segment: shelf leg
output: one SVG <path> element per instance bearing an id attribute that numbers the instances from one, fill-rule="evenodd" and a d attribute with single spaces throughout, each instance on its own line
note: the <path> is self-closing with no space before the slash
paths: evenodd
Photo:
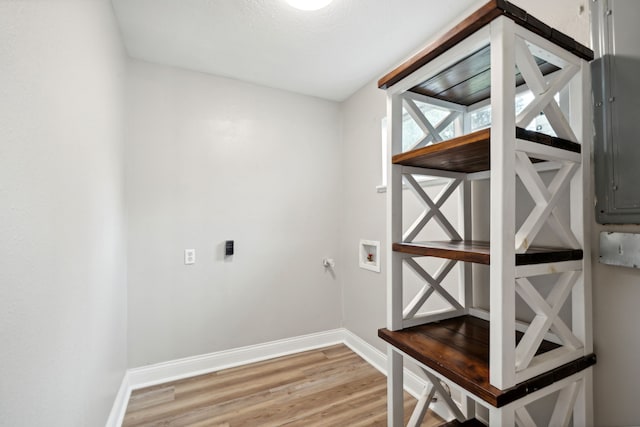
<path id="1" fill-rule="evenodd" d="M 387 385 L 387 395 L 388 401 L 387 406 L 388 414 L 388 427 L 398 427 L 403 426 L 404 420 L 404 407 L 403 384 L 403 356 L 394 349 L 392 345 L 387 345 L 388 366 Z"/>
<path id="2" fill-rule="evenodd" d="M 458 212 L 459 218 L 459 232 L 464 240 L 472 240 L 472 224 L 471 201 L 471 184 L 469 180 L 465 179 L 461 183 L 459 187 L 459 208 Z M 473 286 L 472 279 L 472 264 L 467 262 L 460 262 L 460 275 L 458 299 L 467 312 L 474 306 L 472 290 Z"/>
<path id="3" fill-rule="evenodd" d="M 578 426 L 593 427 L 593 378 L 593 368 L 591 367 L 584 371 L 584 375 L 582 381 L 582 385 L 579 391 L 574 405 L 573 414 L 573 425 Z"/>
<path id="4" fill-rule="evenodd" d="M 585 354 L 593 353 L 592 302 L 590 232 L 590 224 L 593 213 L 593 205 L 590 199 L 591 172 L 590 167 L 591 142 L 590 121 L 591 114 L 590 107 L 590 78 L 589 64 L 583 61 L 581 72 L 572 81 L 570 87 L 570 121 L 582 146 L 582 162 L 579 170 L 574 176 L 571 182 L 570 193 L 570 207 L 571 228 L 580 243 L 583 250 L 583 272 L 588 272 L 582 274 L 572 294 L 572 328 L 575 335 L 583 342 Z"/>
<path id="5" fill-rule="evenodd" d="M 387 190 L 387 261 L 387 329 L 395 331 L 403 328 L 403 304 L 402 259 L 401 255 L 392 250 L 392 243 L 402 241 L 403 228 L 402 219 L 402 193 L 403 189 L 402 178 L 402 166 L 390 164 L 388 169 Z M 387 99 L 387 111 L 388 123 L 387 127 L 389 144 L 388 151 L 388 159 L 392 159 L 393 155 L 402 152 L 402 98 L 398 95 L 389 95 Z"/>
<path id="6" fill-rule="evenodd" d="M 489 409 L 489 425 L 493 427 L 512 427 L 516 426 L 515 419 L 515 412 L 512 406 L 507 406 L 499 408 L 491 407 Z"/>
<path id="7" fill-rule="evenodd" d="M 515 96 L 515 49 L 514 22 L 503 16 L 491 22 L 491 97 L 492 119 L 490 144 L 491 148 L 490 202 L 491 206 L 490 238 L 491 242 L 490 257 L 490 355 L 489 368 L 491 385 L 504 390 L 515 385 L 515 201 Z"/>
<path id="8" fill-rule="evenodd" d="M 474 419 L 476 416 L 476 402 L 471 398 L 467 396 L 462 396 L 461 401 L 461 410 L 467 420 Z"/>

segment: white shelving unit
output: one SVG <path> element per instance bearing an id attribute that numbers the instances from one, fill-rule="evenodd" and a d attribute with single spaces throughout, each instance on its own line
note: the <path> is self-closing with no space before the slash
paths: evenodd
<path id="1" fill-rule="evenodd" d="M 592 374 L 593 356 L 589 241 L 587 196 L 590 191 L 590 84 L 589 65 L 593 52 L 507 2 L 493 0 L 379 82 L 388 94 L 388 128 L 390 145 L 388 185 L 388 234 L 389 250 L 387 327 L 378 333 L 388 344 L 389 372 L 389 426 L 403 425 L 402 381 L 403 361 L 408 358 L 418 365 L 431 386 L 426 388 L 408 425 L 419 426 L 435 393 L 441 396 L 460 423 L 474 419 L 478 405 L 488 409 L 490 426 L 537 426 L 527 405 L 556 393 L 556 404 L 546 419 L 550 425 L 592 425 Z M 471 181 L 490 179 L 490 241 L 473 241 Z M 489 265 L 489 311 L 474 306 L 472 263 Z M 522 222 L 516 219 L 516 186 L 519 181 L 532 198 L 534 207 Z M 410 191 L 425 207 L 413 224 L 403 224 L 403 199 Z M 415 177 L 427 175 L 448 180 L 437 197 L 430 197 Z M 404 295 L 404 266 L 424 280 L 424 287 L 414 295 Z M 416 241 L 430 221 L 438 222 L 448 241 Z M 403 141 L 403 122 L 408 115 L 425 134 L 416 141 Z M 458 220 L 455 224 L 442 213 L 442 206 L 450 197 L 457 197 Z M 547 226 L 560 243 L 552 247 L 536 245 L 542 227 Z M 422 308 L 433 295 L 439 295 L 449 308 L 426 312 Z M 422 256 L 444 259 L 438 271 L 430 272 L 419 262 Z M 516 309 L 516 295 L 534 313 L 526 323 Z M 441 381 L 458 390 L 462 401 L 456 403 L 442 387 Z M 444 286 L 447 275 L 459 277 L 456 291 Z M 549 293 L 539 290 L 539 275 L 551 284 Z M 568 214 L 560 206 L 564 197 L 570 197 Z M 490 113 L 490 127 L 481 128 L 483 119 Z M 553 175 L 545 182 L 542 172 Z M 569 320 L 560 310 L 570 311 Z"/>

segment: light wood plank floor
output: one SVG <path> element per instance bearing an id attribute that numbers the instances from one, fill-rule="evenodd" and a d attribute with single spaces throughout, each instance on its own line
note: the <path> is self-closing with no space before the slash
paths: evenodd
<path id="1" fill-rule="evenodd" d="M 386 377 L 345 346 L 337 345 L 331 347 L 292 355 L 134 391 L 129 402 L 123 426 L 213 426 L 222 427 L 277 426 L 386 426 Z M 430 412 L 422 426 L 427 427 L 437 426 L 445 422 Z M 407 420 L 417 402 L 405 392 L 405 412 Z"/>

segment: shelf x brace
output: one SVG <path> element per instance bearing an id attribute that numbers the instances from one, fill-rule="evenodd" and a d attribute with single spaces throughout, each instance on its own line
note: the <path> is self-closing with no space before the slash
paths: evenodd
<path id="1" fill-rule="evenodd" d="M 462 240 L 462 238 L 450 222 L 440 210 L 442 206 L 462 181 L 461 179 L 454 179 L 447 185 L 443 188 L 436 198 L 435 202 L 428 196 L 422 187 L 413 176 L 407 174 L 403 176 L 410 188 L 417 198 L 421 200 L 426 207 L 425 210 L 403 235 L 403 242 L 412 242 L 429 221 L 433 218 L 447 234 L 451 240 Z"/>
<path id="2" fill-rule="evenodd" d="M 436 393 L 444 402 L 451 412 L 460 423 L 464 422 L 467 418 L 437 377 L 427 370 L 421 367 L 419 372 L 428 383 L 425 387 L 411 416 L 407 425 L 409 427 L 419 427 L 423 422 L 430 404 L 434 400 Z M 546 425 L 557 427 L 568 427 L 572 419 L 573 411 L 578 396 L 584 384 L 583 379 L 579 379 L 570 383 L 559 390 L 551 417 Z M 539 427 L 525 406 L 514 408 L 515 421 L 515 425 L 519 427 Z"/>
<path id="3" fill-rule="evenodd" d="M 584 384 L 582 380 L 580 380 L 570 384 L 561 390 L 557 398 L 556 404 L 549 423 L 550 426 L 556 426 L 565 427 L 569 426 L 570 421 L 572 417 L 572 413 L 579 393 Z"/>
<path id="4" fill-rule="evenodd" d="M 525 128 L 540 112 L 544 113 L 558 137 L 572 141 L 577 143 L 577 138 L 570 125 L 554 98 L 555 94 L 562 90 L 579 71 L 579 67 L 570 64 L 561 70 L 553 80 L 547 83 L 540 70 L 533 55 L 522 38 L 516 36 L 515 43 L 516 63 L 534 98 L 526 108 L 516 118 L 517 127 Z"/>
<path id="5" fill-rule="evenodd" d="M 437 377 L 423 368 L 420 368 L 420 372 L 427 378 L 425 378 L 430 384 L 426 386 L 417 404 L 407 425 L 407 427 L 419 427 L 422 423 L 427 412 L 429 405 L 432 401 L 436 392 L 440 396 L 450 410 L 454 415 L 458 421 L 462 422 L 467 419 L 453 399 Z"/>
<path id="6" fill-rule="evenodd" d="M 516 170 L 524 185 L 536 204 L 534 208 L 516 234 L 515 247 L 516 252 L 522 253 L 526 251 L 545 223 L 549 224 L 555 233 L 566 246 L 573 248 L 580 248 L 581 246 L 574 234 L 569 223 L 559 215 L 558 202 L 565 195 L 565 191 L 574 175 L 578 169 L 579 165 L 572 162 L 564 162 L 548 187 L 543 182 L 526 153 L 519 151 L 516 154 Z"/>
<path id="7" fill-rule="evenodd" d="M 428 273 L 412 258 L 404 260 L 410 268 L 424 280 L 426 284 L 416 295 L 403 312 L 403 319 L 413 318 L 419 310 L 433 293 L 435 291 L 443 297 L 448 303 L 452 305 L 454 309 L 460 310 L 464 310 L 464 307 L 448 292 L 442 287 L 441 283 L 447 275 L 458 262 L 454 260 L 449 260 L 442 264 L 437 273 L 435 278 Z"/>
<path id="8" fill-rule="evenodd" d="M 537 425 L 526 408 L 525 406 L 515 409 L 515 422 L 517 427 L 537 427 Z"/>
<path id="9" fill-rule="evenodd" d="M 403 106 L 407 112 L 420 128 L 424 134 L 424 137 L 411 147 L 408 151 L 425 146 L 432 142 L 441 142 L 443 138 L 439 135 L 444 130 L 462 114 L 458 111 L 452 111 L 435 126 L 429 121 L 417 105 L 414 100 L 404 97 L 403 100 Z"/>
<path id="10" fill-rule="evenodd" d="M 545 300 L 527 278 L 516 278 L 516 291 L 536 314 L 516 348 L 516 370 L 522 370 L 528 367 L 543 340 L 546 333 L 550 330 L 560 338 L 564 345 L 572 349 L 581 348 L 582 344 L 558 314 L 572 290 L 574 285 L 582 272 L 578 270 L 562 273 L 554 287 Z"/>
<path id="11" fill-rule="evenodd" d="M 579 392 L 582 385 L 582 380 L 577 381 L 569 384 L 560 391 L 557 398 L 551 418 L 547 425 L 556 427 L 567 427 L 570 423 L 574 406 Z M 515 422 L 518 427 L 538 427 L 525 406 L 515 409 Z"/>

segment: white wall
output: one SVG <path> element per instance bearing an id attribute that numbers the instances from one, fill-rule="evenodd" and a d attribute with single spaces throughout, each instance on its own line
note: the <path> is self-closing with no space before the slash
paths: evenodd
<path id="1" fill-rule="evenodd" d="M 376 336 L 376 330 L 385 325 L 385 283 L 386 259 L 382 259 L 382 273 L 377 275 L 357 268 L 354 249 L 359 238 L 380 239 L 385 245 L 385 195 L 375 193 L 375 186 L 380 184 L 380 120 L 385 114 L 385 93 L 372 81 L 342 104 L 344 157 L 347 167 L 347 176 L 343 198 L 344 212 L 342 223 L 342 262 L 345 266 L 341 277 L 343 284 L 344 326 L 379 348 L 383 348 L 382 342 Z M 595 426 L 638 425 L 640 421 L 640 408 L 636 403 L 640 390 L 640 367 L 635 360 L 640 348 L 640 337 L 635 330 L 638 322 L 635 306 L 640 299 L 640 274 L 637 270 L 598 264 L 598 233 L 602 230 L 623 230 L 631 232 L 640 232 L 639 226 L 597 226 L 592 218 L 592 241 L 595 347 L 598 360 L 595 371 Z M 586 0 L 556 1 L 513 0 L 516 4 L 538 18 L 568 34 L 583 43 L 589 45 L 589 5 Z M 519 203 L 529 203 L 525 196 Z M 484 191 L 481 184 L 477 189 Z"/>
<path id="2" fill-rule="evenodd" d="M 321 266 L 323 256 L 338 257 L 339 196 L 343 170 L 339 154 L 339 109 L 337 103 L 211 76 L 132 60 L 129 69 L 127 107 L 126 178 L 128 221 L 129 337 L 129 367 L 138 366 L 340 327 L 341 309 L 339 282 Z M 225 239 L 235 239 L 236 255 L 225 261 L 222 250 Z M 197 263 L 184 266 L 183 249 L 195 247 Z"/>
<path id="3" fill-rule="evenodd" d="M 377 329 L 386 325 L 386 268 L 387 264 L 386 249 L 386 194 L 376 192 L 376 186 L 382 184 L 381 157 L 381 121 L 386 113 L 386 99 L 384 91 L 377 89 L 374 83 L 370 83 L 341 104 L 342 125 L 342 155 L 345 165 L 345 178 L 342 197 L 343 213 L 341 221 L 341 247 L 340 258 L 341 262 L 340 277 L 343 288 L 343 323 L 345 327 L 379 349 L 384 350 L 384 345 L 377 337 Z M 360 239 L 375 240 L 381 241 L 381 272 L 377 273 L 359 268 L 358 247 Z"/>
<path id="4" fill-rule="evenodd" d="M 0 375 L 0 426 L 103 426 L 126 368 L 126 290 L 122 172 L 122 101 L 124 57 L 109 2 L 105 0 L 25 1 L 0 0 Z"/>

